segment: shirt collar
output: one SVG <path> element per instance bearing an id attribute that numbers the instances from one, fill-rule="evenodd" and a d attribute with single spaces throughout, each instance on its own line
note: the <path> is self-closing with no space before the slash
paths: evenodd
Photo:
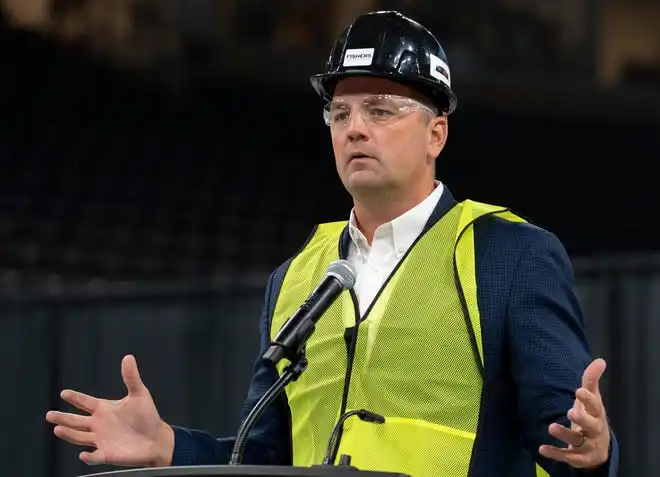
<path id="1" fill-rule="evenodd" d="M 436 186 L 433 192 L 421 202 L 398 217 L 378 227 L 375 232 L 374 238 L 385 238 L 390 240 L 395 252 L 398 256 L 402 256 L 410 247 L 422 231 L 436 206 L 444 190 L 444 185 L 439 181 L 435 181 Z M 360 255 L 370 249 L 366 239 L 357 226 L 354 209 L 352 209 L 350 214 L 349 225 L 349 234 Z"/>

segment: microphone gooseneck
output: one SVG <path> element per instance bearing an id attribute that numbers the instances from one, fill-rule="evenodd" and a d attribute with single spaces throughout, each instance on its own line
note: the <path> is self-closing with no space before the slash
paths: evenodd
<path id="1" fill-rule="evenodd" d="M 241 465 L 244 450 L 247 443 L 247 438 L 251 429 L 265 411 L 289 383 L 297 380 L 307 367 L 308 363 L 304 351 L 305 345 L 315 329 L 315 324 L 340 295 L 342 291 L 352 288 L 356 278 L 354 269 L 348 260 L 338 260 L 331 263 L 327 268 L 326 276 L 299 308 L 284 324 L 261 358 L 269 366 L 275 367 L 284 358 L 288 359 L 290 363 L 283 371 L 275 383 L 270 387 L 253 407 L 238 429 L 231 455 L 229 465 Z"/>
<path id="2" fill-rule="evenodd" d="M 351 417 L 356 416 L 362 421 L 380 424 L 385 423 L 385 417 L 370 411 L 363 409 L 359 410 L 352 410 L 345 413 L 339 418 L 332 430 L 328 444 L 325 457 L 323 461 L 323 465 L 330 465 L 332 460 L 332 456 L 335 455 L 340 444 L 340 439 L 337 439 L 338 434 L 343 427 L 345 421 Z"/>

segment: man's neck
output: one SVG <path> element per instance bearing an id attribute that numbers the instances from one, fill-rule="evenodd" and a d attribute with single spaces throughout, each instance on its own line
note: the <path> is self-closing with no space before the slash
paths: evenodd
<path id="1" fill-rule="evenodd" d="M 384 194 L 379 197 L 370 197 L 367 199 L 354 199 L 354 212 L 357 226 L 365 237 L 370 245 L 371 245 L 376 229 L 382 225 L 393 220 L 419 204 L 431 194 L 435 187 L 435 181 L 427 187 L 421 188 L 414 194 L 410 194 L 404 197 L 395 197 L 391 193 L 388 197 Z"/>

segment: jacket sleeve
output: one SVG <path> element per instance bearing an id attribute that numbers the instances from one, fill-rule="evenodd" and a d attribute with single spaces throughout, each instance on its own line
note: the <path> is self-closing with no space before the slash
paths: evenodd
<path id="1" fill-rule="evenodd" d="M 506 331 L 511 351 L 511 373 L 516 386 L 518 412 L 523 430 L 524 445 L 534 457 L 550 475 L 561 477 L 589 475 L 595 477 L 616 477 L 618 469 L 618 445 L 615 435 L 611 432 L 610 459 L 598 469 L 587 471 L 575 469 L 565 464 L 546 459 L 537 452 L 541 444 L 565 446 L 549 434 L 549 425 L 554 421 L 570 427 L 567 412 L 573 405 L 576 390 L 581 386 L 583 372 L 592 360 L 583 325 L 582 313 L 575 287 L 572 267 L 568 256 L 557 236 L 537 228 L 530 243 L 520 257 L 511 285 L 507 312 Z"/>
<path id="2" fill-rule="evenodd" d="M 282 393 L 264 412 L 250 432 L 243 456 L 243 463 L 253 465 L 291 465 L 290 413 L 285 397 Z M 233 437 L 217 438 L 203 431 L 190 429 L 173 425 L 175 442 L 172 460 L 172 466 L 193 465 L 219 465 L 228 463 L 235 440 Z M 270 323 L 275 300 L 278 293 L 286 266 L 286 263 L 274 271 L 268 280 L 260 324 L 260 357 L 270 342 Z M 264 365 L 260 359 L 256 359 L 254 366 L 254 371 L 241 417 L 242 421 L 261 397 L 278 378 L 276 370 Z"/>

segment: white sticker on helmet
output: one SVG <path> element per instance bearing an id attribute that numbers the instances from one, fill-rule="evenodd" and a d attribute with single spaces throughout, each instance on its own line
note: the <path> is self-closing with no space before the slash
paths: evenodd
<path id="1" fill-rule="evenodd" d="M 430 75 L 443 82 L 447 87 L 451 87 L 451 76 L 449 66 L 442 59 L 435 55 L 430 54 Z"/>
<path id="2" fill-rule="evenodd" d="M 343 66 L 368 66 L 372 64 L 375 48 L 361 48 L 359 49 L 347 49 L 344 57 Z"/>

